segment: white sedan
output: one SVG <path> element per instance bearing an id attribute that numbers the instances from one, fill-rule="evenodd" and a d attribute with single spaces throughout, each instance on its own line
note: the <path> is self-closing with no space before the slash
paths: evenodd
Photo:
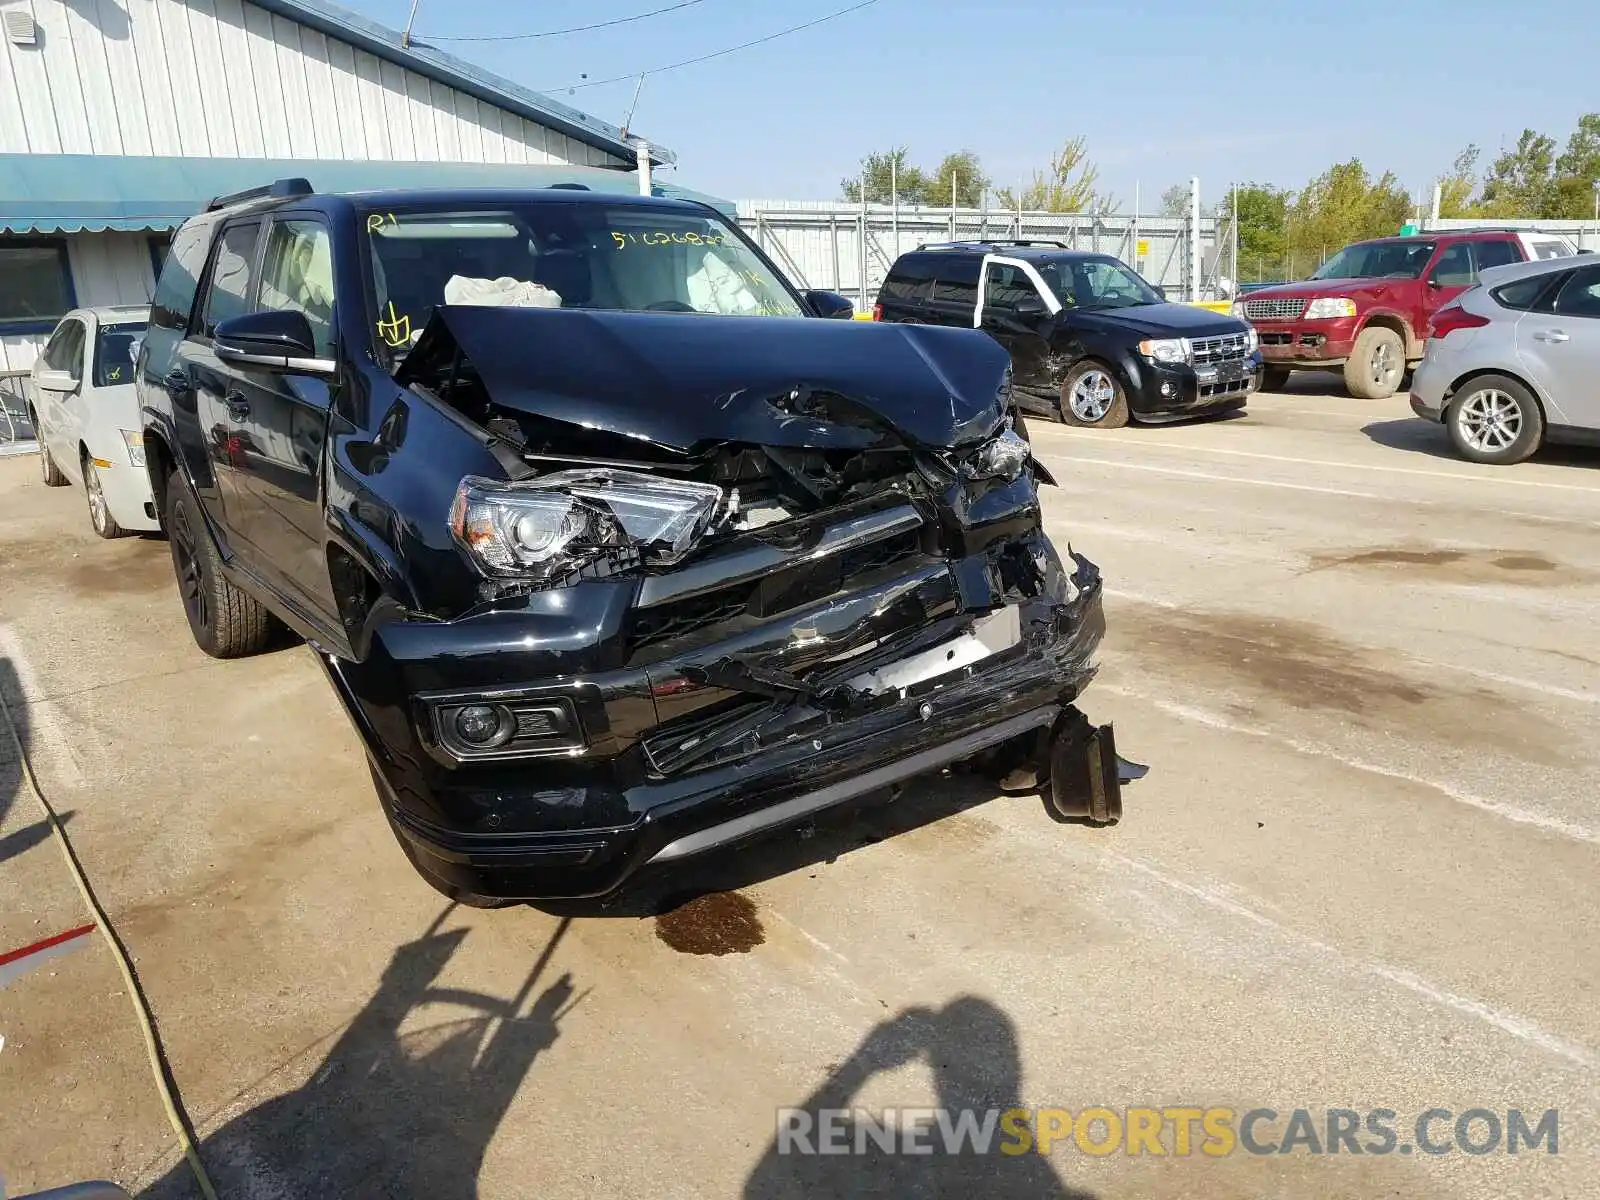
<path id="1" fill-rule="evenodd" d="M 160 528 L 145 464 L 132 358 L 146 330 L 148 308 L 128 306 L 77 309 L 62 318 L 32 370 L 31 419 L 38 436 L 44 482 L 51 487 L 77 483 L 85 489 L 91 524 L 100 537 L 111 538 L 138 531 L 154 531 Z"/>

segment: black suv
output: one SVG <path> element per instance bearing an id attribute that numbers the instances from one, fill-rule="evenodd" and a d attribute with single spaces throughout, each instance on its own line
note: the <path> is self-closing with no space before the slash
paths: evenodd
<path id="1" fill-rule="evenodd" d="M 993 335 L 1013 356 L 1017 405 L 1078 426 L 1121 427 L 1129 421 L 1160 422 L 1241 407 L 1261 382 L 1262 360 L 1255 331 L 1244 321 L 1194 306 L 1168 303 L 1164 295 L 1114 256 L 1070 250 L 1059 242 L 989 241 L 932 244 L 900 256 L 884 281 L 874 315 L 879 321 L 979 328 Z"/>
<path id="2" fill-rule="evenodd" d="M 850 313 L 840 296 L 795 292 L 760 251 L 715 209 L 689 203 L 576 190 L 316 194 L 298 179 L 219 201 L 176 233 L 137 368 L 147 458 L 188 620 L 201 648 L 221 658 L 263 649 L 277 619 L 309 639 L 363 740 L 382 805 L 406 854 L 429 883 L 465 903 L 606 894 L 645 862 L 673 862 L 957 762 L 977 763 L 1013 785 L 1044 787 L 1057 815 L 1106 824 L 1121 813 L 1112 737 L 1073 709 L 1104 631 L 1098 570 L 1075 554 L 1068 574 L 1043 530 L 1028 444 L 1010 428 L 1006 355 L 977 333 L 814 319 Z"/>

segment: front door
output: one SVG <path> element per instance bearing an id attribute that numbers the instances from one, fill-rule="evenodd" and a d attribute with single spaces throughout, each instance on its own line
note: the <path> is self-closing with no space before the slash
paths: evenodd
<path id="1" fill-rule="evenodd" d="M 42 388 L 38 384 L 36 370 L 34 382 L 34 405 L 39 424 L 36 433 L 42 444 L 47 447 L 57 467 L 75 478 L 78 473 L 77 441 L 72 430 L 70 405 L 75 393 Z M 83 357 L 87 339 L 84 323 L 74 318 L 62 321 L 53 333 L 40 357 L 40 368 L 64 372 L 73 377 L 81 390 L 83 379 Z"/>
<path id="2" fill-rule="evenodd" d="M 232 520 L 240 505 L 238 476 L 244 461 L 237 389 L 232 386 L 231 371 L 214 354 L 214 337 L 216 324 L 249 311 L 256 279 L 261 225 L 258 219 L 226 226 L 217 240 L 202 299 L 178 353 L 177 371 L 194 400 L 196 415 L 215 484 L 215 494 L 202 493 L 202 503 L 220 507 L 212 516 L 220 524 L 226 514 L 227 552 L 255 565 L 246 534 Z"/>
<path id="3" fill-rule="evenodd" d="M 1530 311 L 1519 319 L 1516 332 L 1517 352 L 1546 398 L 1550 423 L 1571 425 L 1590 430 L 1600 429 L 1600 266 L 1587 266 L 1571 272 L 1556 294 L 1550 312 Z"/>
<path id="4" fill-rule="evenodd" d="M 1417 330 L 1419 337 L 1424 336 L 1433 313 L 1477 282 L 1470 243 L 1454 242 L 1439 252 L 1426 274 L 1422 297 L 1423 312 Z"/>
<path id="5" fill-rule="evenodd" d="M 321 470 L 332 395 L 331 381 L 326 377 L 228 365 L 233 415 L 242 445 L 235 472 L 237 491 L 231 522 L 271 566 L 274 582 L 329 620 L 336 614 L 324 549 L 323 479 Z M 333 277 L 329 231 L 317 218 L 279 217 L 268 230 L 255 306 L 256 311 L 293 310 L 305 315 L 315 338 L 316 358 L 333 358 Z"/>
<path id="6" fill-rule="evenodd" d="M 1049 371 L 1050 344 L 1048 339 L 1061 303 L 1038 282 L 1035 271 L 1021 261 L 988 256 L 984 263 L 977 315 L 977 326 L 998 340 L 1011 354 L 1018 404 L 1036 411 L 1055 412 L 1056 383 Z"/>

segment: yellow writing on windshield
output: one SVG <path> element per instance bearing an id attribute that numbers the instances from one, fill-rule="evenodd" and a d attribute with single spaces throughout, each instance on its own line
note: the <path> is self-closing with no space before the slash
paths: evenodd
<path id="1" fill-rule="evenodd" d="M 622 249 L 635 245 L 656 246 L 669 245 L 720 246 L 727 240 L 724 235 L 709 232 L 703 233 L 691 231 L 614 231 L 610 233 L 617 248 Z"/>
<path id="2" fill-rule="evenodd" d="M 411 319 L 409 315 L 397 314 L 393 300 L 387 303 L 387 320 L 380 320 L 377 324 L 378 333 L 389 347 L 400 347 L 408 344 L 411 337 Z"/>

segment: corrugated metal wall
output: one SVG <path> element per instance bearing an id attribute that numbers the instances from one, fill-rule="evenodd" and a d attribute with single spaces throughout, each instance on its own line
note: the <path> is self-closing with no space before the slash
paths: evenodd
<path id="1" fill-rule="evenodd" d="M 154 266 L 150 248 L 151 234 L 105 232 L 76 234 L 66 240 L 77 305 L 84 307 L 118 304 L 143 304 L 149 301 L 154 289 Z M 49 335 L 0 335 L 0 371 L 29 369 Z"/>
<path id="2" fill-rule="evenodd" d="M 0 11 L 31 11 L 40 33 L 33 47 L 0 41 L 0 152 L 520 163 L 613 166 L 621 159 L 240 0 L 3 0 Z"/>

